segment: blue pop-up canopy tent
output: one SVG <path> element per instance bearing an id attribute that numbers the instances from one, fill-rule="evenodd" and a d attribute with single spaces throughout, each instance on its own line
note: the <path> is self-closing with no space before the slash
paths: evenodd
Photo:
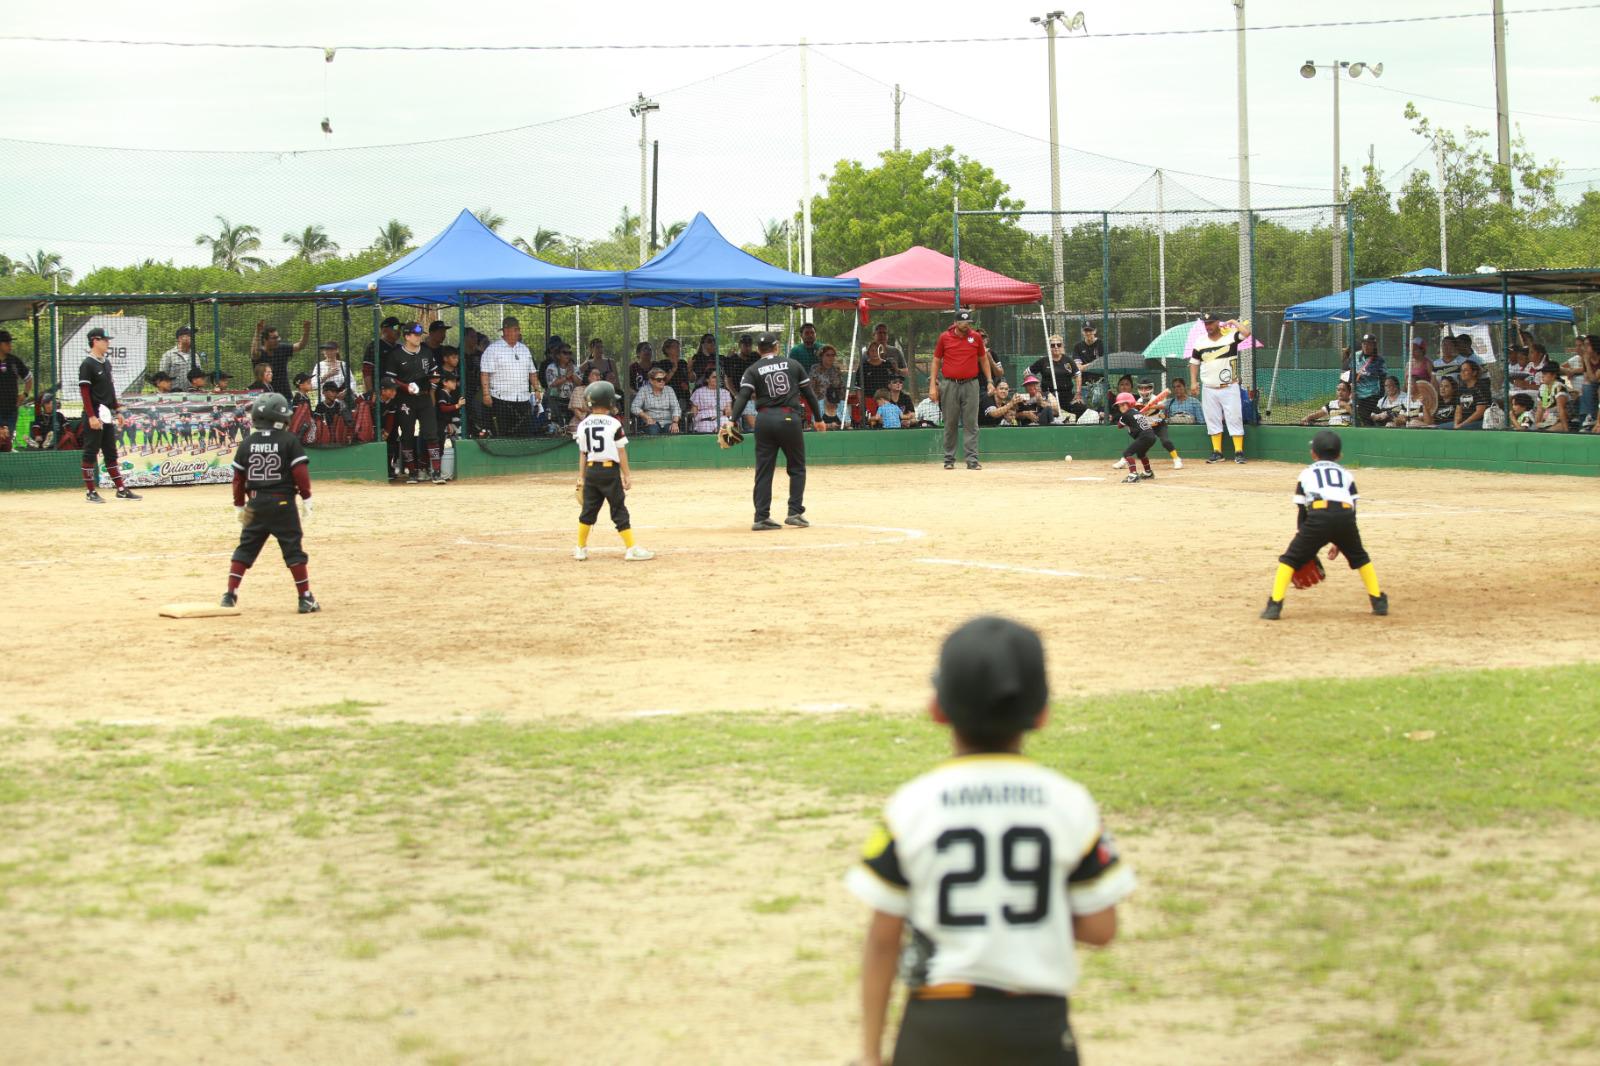
<path id="1" fill-rule="evenodd" d="M 1486 322 L 1500 320 L 1508 307 L 1500 292 L 1448 289 L 1410 284 L 1395 280 L 1381 280 L 1358 286 L 1354 290 L 1354 316 L 1357 321 L 1400 323 L 1437 322 Z M 1290 306 L 1283 315 L 1286 322 L 1350 322 L 1352 315 L 1352 291 L 1345 291 Z M 1516 299 L 1509 305 L 1517 317 L 1525 321 L 1573 322 L 1573 309 L 1547 300 L 1525 296 Z M 1442 276 L 1442 271 L 1425 267 L 1402 277 Z"/>
<path id="2" fill-rule="evenodd" d="M 666 249 L 638 269 L 624 272 L 625 289 L 633 306 L 675 306 L 679 307 L 800 305 L 809 306 L 833 300 L 856 300 L 860 294 L 860 283 L 854 279 L 817 277 L 790 272 L 766 263 L 728 242 L 704 214 L 698 212 L 684 232 Z"/>
<path id="3" fill-rule="evenodd" d="M 564 304 L 596 302 L 615 302 L 625 283 L 620 271 L 591 271 L 556 266 L 522 252 L 484 226 L 469 210 L 463 210 L 446 229 L 415 251 L 367 275 L 318 287 L 318 291 L 376 290 L 376 298 L 384 303 L 443 304 L 503 302 Z"/>

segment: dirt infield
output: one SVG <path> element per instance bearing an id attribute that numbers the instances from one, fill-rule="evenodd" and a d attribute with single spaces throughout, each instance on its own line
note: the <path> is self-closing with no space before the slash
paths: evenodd
<path id="1" fill-rule="evenodd" d="M 750 533 L 749 474 L 741 471 L 639 472 L 629 503 L 654 562 L 624 563 L 604 516 L 588 563 L 569 558 L 576 518 L 570 476 L 548 475 L 409 487 L 325 483 L 306 539 L 321 616 L 295 616 L 292 586 L 272 546 L 245 580 L 241 618 L 174 621 L 156 617 L 161 604 L 219 596 L 237 531 L 224 487 L 151 490 L 142 502 L 88 507 L 75 491 L 0 495 L 19 651 L 0 666 L 7 716 L 175 720 L 280 711 L 347 698 L 373 703 L 379 718 L 590 716 L 729 709 L 909 709 L 921 705 L 937 639 L 957 621 L 980 611 L 1013 611 L 1045 630 L 1058 693 L 1300 676 L 1368 674 L 1594 656 L 1588 608 L 1600 600 L 1600 573 L 1575 565 L 1600 529 L 1600 497 L 1592 480 L 1441 471 L 1361 470 L 1362 529 L 1394 608 L 1388 620 L 1370 616 L 1360 584 L 1339 564 L 1320 589 L 1291 595 L 1281 624 L 1258 622 L 1276 556 L 1293 531 L 1292 467 L 1271 463 L 1207 466 L 1195 460 L 1179 472 L 1160 462 L 1155 482 L 1124 486 L 1106 463 L 1020 463 L 946 472 L 934 465 L 813 468 L 808 500 L 813 529 Z"/>

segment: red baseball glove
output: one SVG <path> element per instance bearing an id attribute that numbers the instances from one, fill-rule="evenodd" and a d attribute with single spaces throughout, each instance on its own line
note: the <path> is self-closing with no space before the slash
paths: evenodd
<path id="1" fill-rule="evenodd" d="M 1293 587 L 1300 589 L 1306 589 L 1314 586 L 1322 581 L 1325 577 L 1325 570 L 1319 560 L 1313 559 L 1302 566 L 1294 572 L 1292 579 Z"/>

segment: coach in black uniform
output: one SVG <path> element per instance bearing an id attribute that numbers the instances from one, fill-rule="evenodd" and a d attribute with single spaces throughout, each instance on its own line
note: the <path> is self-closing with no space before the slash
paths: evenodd
<path id="1" fill-rule="evenodd" d="M 808 527 L 803 504 L 806 470 L 801 420 L 802 399 L 815 429 L 823 433 L 822 411 L 805 368 L 795 359 L 777 354 L 777 335 L 763 332 L 756 341 L 760 358 L 745 371 L 731 411 L 731 423 L 736 427 L 747 404 L 754 396 L 757 412 L 755 435 L 756 476 L 753 496 L 755 513 L 752 530 L 775 530 L 781 527 L 769 517 L 777 452 L 783 451 L 790 485 L 786 525 Z"/>
<path id="2" fill-rule="evenodd" d="M 79 387 L 83 405 L 83 436 L 82 471 L 88 503 L 103 503 L 97 491 L 96 463 L 100 454 L 116 489 L 116 498 L 135 501 L 142 497 L 126 488 L 118 459 L 115 413 L 119 405 L 112 370 L 107 360 L 107 353 L 111 339 L 102 328 L 96 327 L 87 333 L 90 353 L 80 365 Z"/>
<path id="3" fill-rule="evenodd" d="M 434 366 L 430 352 L 421 345 L 423 330 L 418 322 L 403 327 L 401 347 L 393 354 L 393 365 L 399 391 L 397 412 L 401 459 L 407 471 L 406 483 L 415 484 L 420 480 L 419 468 L 426 450 L 434 483 L 444 484 L 440 469 L 440 442 L 436 409 L 430 373 Z"/>

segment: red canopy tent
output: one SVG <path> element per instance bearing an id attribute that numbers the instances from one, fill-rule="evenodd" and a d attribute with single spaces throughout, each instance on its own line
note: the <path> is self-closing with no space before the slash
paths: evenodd
<path id="1" fill-rule="evenodd" d="M 873 261 L 837 276 L 861 282 L 861 296 L 855 302 L 858 326 L 869 322 L 872 310 L 953 310 L 956 305 L 956 261 L 950 256 L 922 246 L 913 246 L 905 251 Z M 1039 286 L 1017 280 L 963 260 L 959 268 L 959 293 L 961 306 L 968 307 L 1020 304 L 1042 304 L 1043 296 Z M 846 383 L 854 379 L 857 345 L 853 334 Z M 837 301 L 820 306 L 839 309 L 851 306 L 850 301 Z M 913 369 L 913 389 L 916 383 Z"/>

